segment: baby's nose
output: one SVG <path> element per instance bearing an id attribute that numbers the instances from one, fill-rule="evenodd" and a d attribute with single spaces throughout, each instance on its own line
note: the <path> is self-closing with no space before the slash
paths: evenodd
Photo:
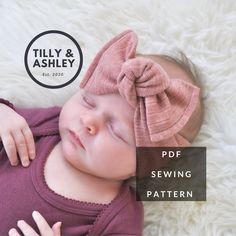
<path id="1" fill-rule="evenodd" d="M 80 119 L 81 123 L 88 133 L 92 135 L 96 134 L 99 128 L 99 125 L 97 120 L 96 117 L 89 115 L 82 115 L 84 116 L 80 116 Z"/>
<path id="2" fill-rule="evenodd" d="M 89 124 L 91 125 L 86 126 L 87 132 L 92 135 L 96 134 L 97 130 L 97 128 L 93 125 Z"/>

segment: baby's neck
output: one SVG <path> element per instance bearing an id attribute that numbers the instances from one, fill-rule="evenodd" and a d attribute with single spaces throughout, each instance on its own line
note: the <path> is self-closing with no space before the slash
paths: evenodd
<path id="1" fill-rule="evenodd" d="M 61 191 L 69 197 L 77 198 L 77 200 L 85 201 L 90 202 L 107 204 L 116 197 L 119 192 L 121 186 L 124 181 L 115 180 L 111 180 L 103 178 L 100 178 L 96 176 L 86 173 L 74 168 L 66 159 L 63 154 L 60 141 L 54 148 L 50 155 L 47 167 L 53 169 L 56 161 L 57 163 L 57 171 L 56 169 L 57 177 L 56 175 L 57 181 L 55 178 L 56 173 L 53 173 L 54 179 L 50 181 L 50 176 L 49 179 L 49 185 L 55 191 Z M 50 170 L 45 173 L 49 173 Z"/>

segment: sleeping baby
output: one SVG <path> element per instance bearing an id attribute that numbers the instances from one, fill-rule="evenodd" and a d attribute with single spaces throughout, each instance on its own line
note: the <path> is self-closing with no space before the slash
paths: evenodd
<path id="1" fill-rule="evenodd" d="M 142 202 L 136 199 L 135 189 L 129 185 L 128 181 L 136 176 L 136 147 L 174 147 L 189 146 L 198 133 L 202 123 L 202 106 L 200 96 L 200 88 L 194 80 L 195 76 L 190 67 L 185 63 L 163 55 L 136 55 L 137 36 L 133 31 L 127 30 L 114 37 L 98 52 L 80 84 L 79 90 L 61 107 L 56 106 L 48 108 L 17 108 L 9 101 L 0 98 L 0 177 L 1 193 L 0 200 L 0 235 L 17 236 L 21 235 L 30 236 L 39 235 L 43 236 L 108 235 L 142 235 L 144 223 L 144 211 Z"/>

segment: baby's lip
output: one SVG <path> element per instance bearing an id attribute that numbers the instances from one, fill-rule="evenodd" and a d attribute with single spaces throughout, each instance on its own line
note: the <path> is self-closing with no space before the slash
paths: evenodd
<path id="1" fill-rule="evenodd" d="M 85 149 L 84 146 L 81 141 L 80 137 L 79 137 L 78 133 L 73 132 L 75 131 L 70 130 L 70 134 L 74 137 L 77 144 L 81 146 L 81 147 Z"/>

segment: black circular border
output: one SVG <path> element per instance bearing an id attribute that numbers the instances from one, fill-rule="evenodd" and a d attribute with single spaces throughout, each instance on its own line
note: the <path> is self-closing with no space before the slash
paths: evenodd
<path id="1" fill-rule="evenodd" d="M 62 31 L 56 30 L 47 30 L 49 31 L 45 31 L 39 34 L 32 39 L 26 49 L 24 57 L 24 61 L 26 70 L 29 75 L 33 81 L 37 83 L 37 84 L 46 88 L 55 89 L 64 87 L 68 85 L 74 81 L 79 74 L 82 68 L 83 62 L 83 55 L 80 46 L 76 40 L 70 35 L 69 34 Z M 69 38 L 76 46 L 79 52 L 80 58 L 80 63 L 77 71 L 73 78 L 71 79 L 67 82 L 63 84 L 59 85 L 51 86 L 53 85 L 47 85 L 43 83 L 42 83 L 35 78 L 31 72 L 28 65 L 28 56 L 29 50 L 33 43 L 39 38 L 47 34 L 52 34 L 50 33 L 54 33 L 63 35 Z"/>

